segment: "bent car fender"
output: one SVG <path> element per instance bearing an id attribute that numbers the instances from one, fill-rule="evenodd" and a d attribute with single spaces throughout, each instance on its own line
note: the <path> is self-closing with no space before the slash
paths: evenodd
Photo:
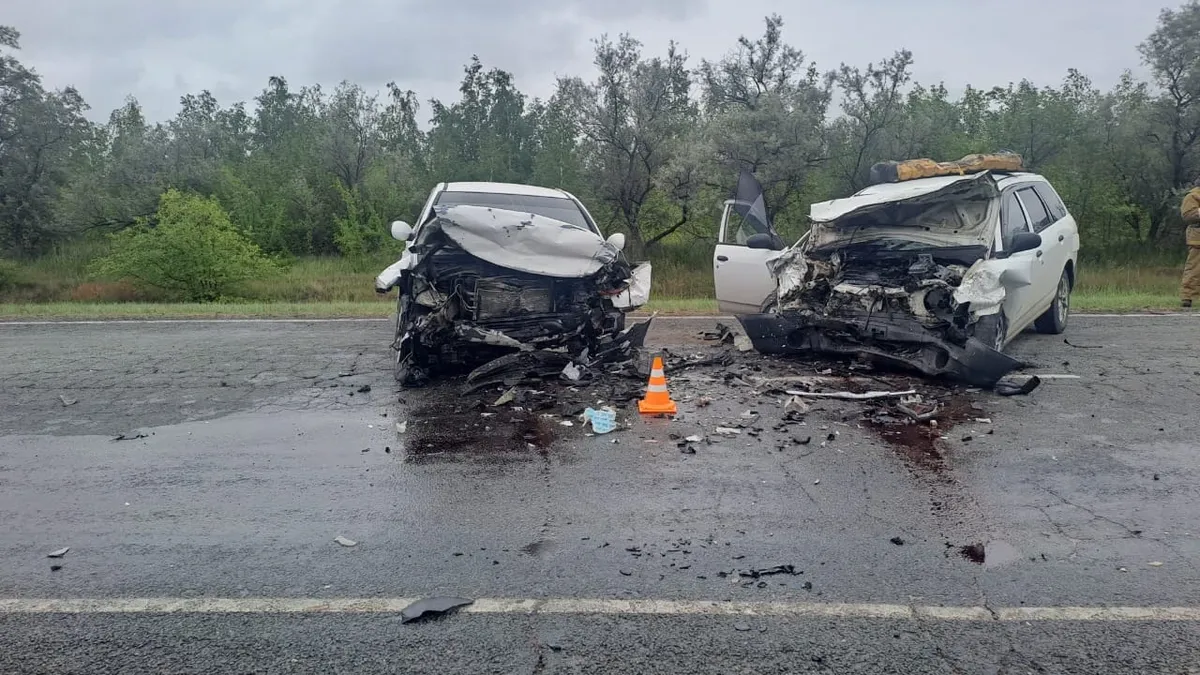
<path id="1" fill-rule="evenodd" d="M 973 315 L 980 316 L 993 314 L 999 311 L 1006 296 L 1006 291 L 1003 282 L 1004 260 L 980 260 L 968 269 L 959 285 L 954 291 L 952 296 L 955 303 L 959 305 L 969 304 Z"/>
<path id="2" fill-rule="evenodd" d="M 620 309 L 633 309 L 644 305 L 649 299 L 651 284 L 652 266 L 650 262 L 645 262 L 633 268 L 628 287 L 612 298 L 613 305 Z"/>
<path id="3" fill-rule="evenodd" d="M 385 293 L 395 286 L 399 281 L 404 272 L 412 269 L 415 265 L 416 259 L 414 255 L 406 250 L 398 261 L 384 269 L 375 279 L 375 288 L 377 293 Z"/>

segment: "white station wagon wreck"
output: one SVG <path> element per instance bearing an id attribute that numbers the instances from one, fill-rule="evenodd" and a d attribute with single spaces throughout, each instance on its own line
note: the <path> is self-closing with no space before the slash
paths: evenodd
<path id="1" fill-rule="evenodd" d="M 761 296 L 761 309 L 737 316 L 756 350 L 766 353 L 826 353 L 861 357 L 914 369 L 931 376 L 945 376 L 988 387 L 1021 363 L 1001 352 L 1010 340 L 1031 325 L 1043 333 L 1063 333 L 1067 324 L 1071 291 L 1076 279 L 1079 240 L 1077 224 L 1045 177 L 1018 170 L 963 170 L 988 159 L 976 157 L 925 171 L 934 175 L 904 180 L 905 163 L 875 169 L 893 176 L 845 198 L 811 205 L 809 231 L 794 245 L 779 252 L 775 231 L 749 214 L 738 220 L 734 209 L 727 208 L 714 261 L 718 298 L 724 308 L 742 309 Z M 731 276 L 740 267 L 753 266 L 756 257 L 767 267 L 769 283 L 755 290 Z M 746 244 L 739 247 L 731 231 L 741 229 Z M 1000 154 L 1002 166 L 1021 161 Z"/>
<path id="2" fill-rule="evenodd" d="M 624 237 L 618 233 L 605 240 L 583 204 L 563 190 L 502 183 L 443 183 L 433 189 L 414 228 L 399 220 L 391 224 L 391 236 L 408 244 L 400 259 L 377 276 L 375 287 L 380 294 L 399 288 L 395 348 L 395 378 L 404 386 L 419 386 L 432 375 L 478 367 L 509 355 L 536 352 L 544 365 L 547 355 L 563 353 L 563 360 L 583 364 L 640 346 L 648 326 L 625 327 L 625 314 L 648 301 L 651 278 L 651 264 L 631 265 L 622 252 Z"/>

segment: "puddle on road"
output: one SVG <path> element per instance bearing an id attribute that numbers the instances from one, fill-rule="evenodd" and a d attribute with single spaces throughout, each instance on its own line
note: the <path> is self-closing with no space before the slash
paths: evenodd
<path id="1" fill-rule="evenodd" d="M 477 461 L 515 461 L 546 458 L 557 436 L 557 421 L 534 411 L 506 406 L 490 407 L 482 399 L 458 397 L 457 392 L 429 390 L 422 403 L 408 411 L 406 432 L 403 438 L 406 461 L 420 463 L 469 459 Z"/>

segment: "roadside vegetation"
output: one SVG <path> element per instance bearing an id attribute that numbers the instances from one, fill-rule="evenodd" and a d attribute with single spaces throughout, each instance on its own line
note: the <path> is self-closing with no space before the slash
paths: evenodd
<path id="1" fill-rule="evenodd" d="M 221 104 L 206 90 L 184 97 L 175 119 L 149 122 L 133 98 L 100 125 L 85 118 L 86 104 L 73 88 L 53 90 L 19 61 L 19 31 L 0 26 L 0 224 L 0 317 L 197 316 L 386 316 L 395 299 L 374 294 L 372 278 L 402 250 L 386 233 L 391 219 L 413 220 L 430 188 L 439 181 L 490 180 L 564 187 L 582 198 L 606 232 L 626 232 L 631 255 L 655 262 L 652 311 L 694 314 L 714 311 L 711 259 L 721 201 L 729 197 L 739 170 L 750 167 L 764 186 L 767 212 L 787 239 L 800 235 L 809 203 L 850 194 L 864 186 L 874 161 L 919 157 L 948 160 L 974 152 L 1013 150 L 1052 181 L 1079 222 L 1084 247 L 1074 307 L 1085 312 L 1175 308 L 1183 246 L 1178 200 L 1200 170 L 1200 42 L 1200 0 L 1161 13 L 1158 27 L 1138 48 L 1151 78 L 1143 82 L 1129 75 L 1107 92 L 1095 87 L 1082 71 L 1068 70 L 1057 87 L 1028 82 L 968 88 L 955 98 L 941 85 L 912 81 L 913 54 L 903 48 L 881 62 L 823 71 L 785 39 L 781 17 L 766 17 L 763 35 L 739 40 L 722 60 L 693 63 L 679 47 L 651 56 L 630 35 L 596 43 L 596 72 L 561 79 L 549 100 L 529 99 L 507 72 L 468 61 L 457 101 L 422 101 L 396 82 L 377 94 L 347 81 L 329 90 L 272 76 L 253 102 Z"/>

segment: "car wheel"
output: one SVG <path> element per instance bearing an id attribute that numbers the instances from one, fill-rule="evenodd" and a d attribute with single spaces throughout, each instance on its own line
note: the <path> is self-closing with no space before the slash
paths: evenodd
<path id="1" fill-rule="evenodd" d="M 985 316 L 975 324 L 974 337 L 993 349 L 997 351 L 1003 351 L 1008 330 L 1007 319 L 1002 310 L 994 314 Z"/>
<path id="2" fill-rule="evenodd" d="M 778 309 L 778 290 L 776 289 L 769 294 L 763 303 L 760 309 L 760 313 L 767 314 L 777 313 Z"/>
<path id="3" fill-rule="evenodd" d="M 1070 277 L 1065 269 L 1060 278 L 1053 301 L 1050 306 L 1035 322 L 1035 329 L 1039 332 L 1045 334 L 1060 334 L 1065 331 L 1068 320 L 1072 287 Z"/>

